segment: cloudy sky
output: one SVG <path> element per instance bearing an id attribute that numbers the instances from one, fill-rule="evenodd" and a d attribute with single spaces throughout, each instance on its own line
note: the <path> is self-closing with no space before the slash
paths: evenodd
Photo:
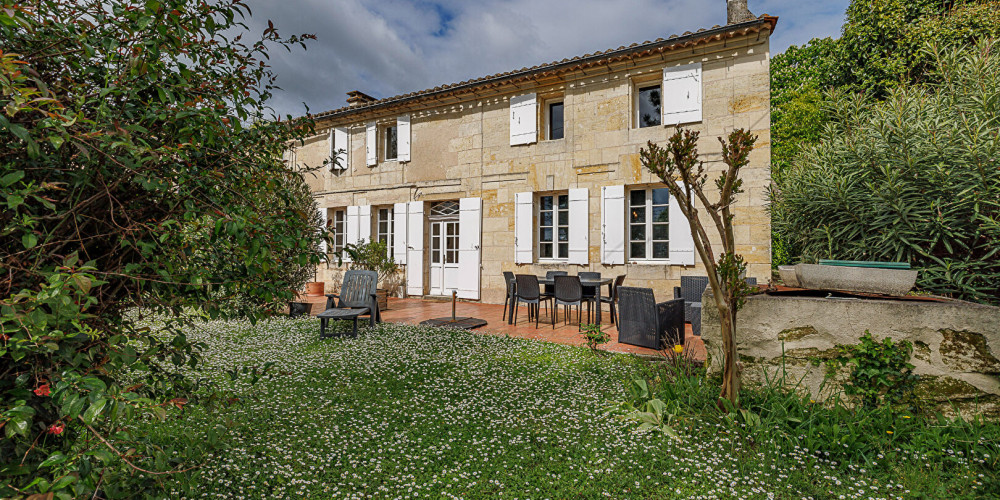
<path id="1" fill-rule="evenodd" d="M 271 104 L 279 114 L 303 115 L 307 107 L 313 113 L 344 107 L 347 91 L 356 90 L 381 98 L 599 51 L 726 23 L 726 4 L 724 0 L 270 0 L 247 0 L 253 12 L 249 30 L 260 33 L 270 19 L 282 34 L 311 33 L 318 37 L 306 49 L 272 50 L 271 61 L 281 89 Z M 771 45 L 773 55 L 815 37 L 838 36 L 849 0 L 749 0 L 750 10 L 757 15 L 765 13 L 780 17 Z"/>

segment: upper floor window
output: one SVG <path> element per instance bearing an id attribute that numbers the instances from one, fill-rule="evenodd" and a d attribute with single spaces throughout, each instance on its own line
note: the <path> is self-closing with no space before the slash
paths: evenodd
<path id="1" fill-rule="evenodd" d="M 563 102 L 553 102 L 548 104 L 547 109 L 547 140 L 556 140 L 564 138 L 564 106 Z"/>
<path id="2" fill-rule="evenodd" d="M 661 84 L 643 86 L 638 88 L 636 94 L 636 103 L 635 112 L 637 119 L 637 127 L 641 128 L 660 125 L 662 120 L 661 103 Z"/>
<path id="3" fill-rule="evenodd" d="M 391 259 L 394 257 L 393 234 L 394 236 L 394 211 L 393 207 L 387 207 L 383 208 L 379 208 L 377 212 L 375 233 L 377 241 L 386 243 L 386 249 L 387 257 Z"/>
<path id="4" fill-rule="evenodd" d="M 569 255 L 569 202 L 567 193 L 557 195 L 544 195 L 539 198 L 538 225 L 538 254 L 540 259 L 568 259 Z"/>
<path id="5" fill-rule="evenodd" d="M 669 260 L 669 190 L 665 188 L 631 190 L 629 195 L 628 218 L 629 256 L 630 260 Z"/>
<path id="6" fill-rule="evenodd" d="M 384 154 L 384 158 L 386 161 L 397 160 L 398 154 L 398 130 L 397 125 L 386 126 L 384 136 L 385 141 Z"/>
<path id="7" fill-rule="evenodd" d="M 344 248 L 345 232 L 345 210 L 340 209 L 330 211 L 329 224 L 329 228 L 334 244 L 331 249 L 332 253 L 338 253 Z"/>

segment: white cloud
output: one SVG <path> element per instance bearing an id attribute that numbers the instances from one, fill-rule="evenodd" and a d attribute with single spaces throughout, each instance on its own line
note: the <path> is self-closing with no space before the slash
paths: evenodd
<path id="1" fill-rule="evenodd" d="M 346 91 L 359 90 L 379 98 L 400 94 L 667 36 L 725 23 L 725 2 L 721 0 L 486 0 L 474 2 L 459 0 L 334 0 L 249 0 L 254 15 L 249 24 L 254 32 L 260 32 L 270 18 L 282 34 L 313 33 L 318 39 L 308 43 L 308 50 L 273 50 L 271 62 L 282 89 L 271 103 L 280 114 L 303 114 L 305 102 L 314 113 L 344 106 Z M 848 0 L 821 2 L 786 0 L 750 0 L 750 8 L 756 14 L 767 13 L 781 17 L 772 44 L 772 52 L 782 51 L 790 44 L 801 44 L 816 36 L 838 36 Z"/>

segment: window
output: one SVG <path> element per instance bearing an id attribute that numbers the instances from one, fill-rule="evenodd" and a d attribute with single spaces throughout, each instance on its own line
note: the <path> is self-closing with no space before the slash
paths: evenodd
<path id="1" fill-rule="evenodd" d="M 340 252 L 344 247 L 345 231 L 345 210 L 341 209 L 333 211 L 328 223 L 330 232 L 333 239 L 334 244 L 331 250 L 332 253 Z"/>
<path id="2" fill-rule="evenodd" d="M 547 110 L 548 119 L 547 122 L 547 140 L 556 140 L 564 138 L 564 106 L 563 102 L 553 102 L 548 105 Z"/>
<path id="3" fill-rule="evenodd" d="M 568 259 L 569 255 L 569 203 L 567 194 L 549 195 L 541 196 L 539 200 L 538 225 L 539 259 Z"/>
<path id="4" fill-rule="evenodd" d="M 385 132 L 384 134 L 385 140 L 384 159 L 387 161 L 397 159 L 397 149 L 398 129 L 396 125 L 392 125 L 385 128 Z"/>
<path id="5" fill-rule="evenodd" d="M 628 212 L 629 242 L 629 255 L 631 260 L 665 260 L 669 258 L 669 190 L 664 188 L 634 190 L 630 191 Z"/>
<path id="6" fill-rule="evenodd" d="M 636 114 L 638 127 L 641 128 L 660 125 L 662 116 L 661 111 L 661 86 L 658 84 L 649 86 L 641 87 L 637 91 Z"/>
<path id="7" fill-rule="evenodd" d="M 391 259 L 394 257 L 393 239 L 394 231 L 394 210 L 391 206 L 386 208 L 379 208 L 377 213 L 375 233 L 377 241 L 386 243 L 386 249 L 387 257 Z"/>

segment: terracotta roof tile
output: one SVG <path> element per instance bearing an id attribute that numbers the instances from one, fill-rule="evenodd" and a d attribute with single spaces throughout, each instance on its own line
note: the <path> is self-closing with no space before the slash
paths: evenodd
<path id="1" fill-rule="evenodd" d="M 674 33 L 667 38 L 658 38 L 654 41 L 648 41 L 596 52 L 552 62 L 472 79 L 377 100 L 354 107 L 348 106 L 315 114 L 314 118 L 318 119 L 351 114 L 377 109 L 418 99 L 462 87 L 495 87 L 507 82 L 540 74 L 555 74 L 562 71 L 584 68 L 621 60 L 638 54 L 646 55 L 680 47 L 685 47 L 712 40 L 718 40 L 735 35 L 745 35 L 758 32 L 765 28 L 772 32 L 779 18 L 765 14 L 756 19 L 735 25 L 725 26 L 714 25 L 711 29 L 700 28 L 693 34 L 690 30 L 679 36 Z M 633 51 L 638 47 L 652 46 L 643 51 Z M 673 41 L 671 45 L 654 46 Z M 600 56 L 610 56 L 600 60 Z M 575 62 L 579 64 L 569 65 Z"/>

